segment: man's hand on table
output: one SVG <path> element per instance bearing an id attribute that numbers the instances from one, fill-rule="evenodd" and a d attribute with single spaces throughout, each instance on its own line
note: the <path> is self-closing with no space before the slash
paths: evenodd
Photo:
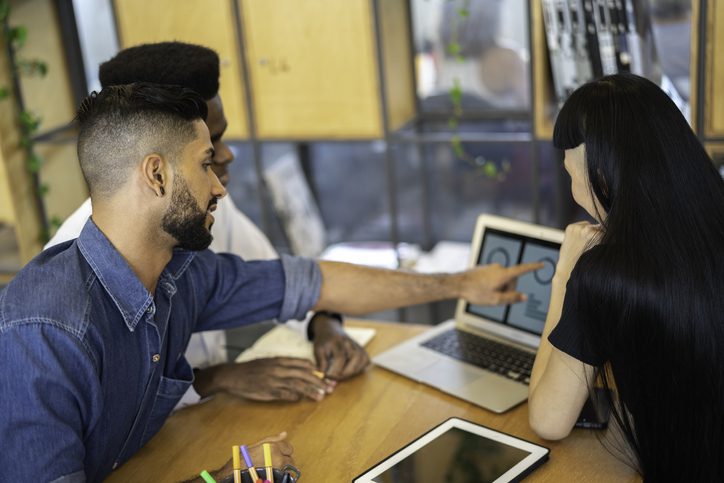
<path id="1" fill-rule="evenodd" d="M 364 349 L 346 334 L 338 320 L 323 313 L 317 313 L 310 322 L 313 335 L 314 353 L 318 368 L 326 377 L 336 380 L 343 380 L 358 374 L 367 368 L 370 362 L 369 357 Z"/>
<path id="2" fill-rule="evenodd" d="M 247 446 L 251 460 L 256 468 L 263 467 L 264 459 L 262 445 L 264 443 L 270 443 L 271 451 L 271 457 L 274 468 L 283 468 L 286 464 L 293 465 L 294 463 L 292 456 L 293 452 L 293 448 L 291 444 L 286 441 L 287 433 L 283 432 L 273 437 L 267 437 L 258 442 Z M 224 466 L 214 471 L 208 471 L 216 481 L 222 481 L 223 479 L 233 475 L 233 459 L 229 459 Z M 190 480 L 183 483 L 189 483 L 204 482 L 203 478 L 200 477 Z M 242 460 L 242 468 L 246 470 L 246 466 Z"/>
<path id="3" fill-rule="evenodd" d="M 226 363 L 197 371 L 194 388 L 203 398 L 218 392 L 223 391 L 242 398 L 255 401 L 297 401 L 305 397 L 319 402 L 334 389 L 336 382 L 328 379 L 321 379 L 314 374 L 316 368 L 311 362 L 304 359 L 279 357 L 273 358 L 258 359 L 241 363 Z"/>

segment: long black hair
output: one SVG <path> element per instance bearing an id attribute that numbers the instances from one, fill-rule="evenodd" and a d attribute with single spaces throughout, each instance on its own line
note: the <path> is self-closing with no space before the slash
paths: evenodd
<path id="1" fill-rule="evenodd" d="M 575 284 L 582 331 L 597 359 L 608 361 L 597 369 L 605 385 L 617 389 L 618 398 L 608 402 L 644 477 L 651 481 L 720 481 L 724 472 L 724 184 L 706 152 L 673 102 L 653 83 L 639 76 L 619 74 L 602 78 L 578 88 L 565 103 L 556 121 L 553 143 L 560 149 L 572 149 L 584 143 L 589 187 L 604 212 L 598 214 L 603 228 L 599 245 L 582 254 L 570 283 Z"/>

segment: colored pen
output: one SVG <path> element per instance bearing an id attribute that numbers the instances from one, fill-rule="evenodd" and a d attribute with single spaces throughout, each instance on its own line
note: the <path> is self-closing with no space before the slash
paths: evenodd
<path id="1" fill-rule="evenodd" d="M 241 483 L 241 471 L 240 454 L 240 450 L 239 446 L 235 445 L 232 448 L 233 472 L 234 479 L 234 483 Z"/>
<path id="2" fill-rule="evenodd" d="M 256 471 L 249 454 L 246 445 L 241 445 L 240 449 L 248 469 L 253 482 L 256 483 L 259 481 L 261 481 Z"/>
<path id="3" fill-rule="evenodd" d="M 313 374 L 320 379 L 324 379 L 325 378 L 325 374 L 322 372 L 314 369 Z"/>
<path id="4" fill-rule="evenodd" d="M 274 483 L 273 470 L 273 466 L 271 454 L 271 447 L 269 443 L 263 443 L 264 464 L 265 464 L 267 480 L 271 483 Z"/>
<path id="5" fill-rule="evenodd" d="M 200 475 L 205 482 L 208 483 L 217 483 L 215 479 L 205 470 L 203 470 L 200 474 Z"/>

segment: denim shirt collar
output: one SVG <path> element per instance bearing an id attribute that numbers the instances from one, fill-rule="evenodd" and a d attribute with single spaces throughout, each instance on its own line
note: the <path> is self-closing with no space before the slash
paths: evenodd
<path id="1" fill-rule="evenodd" d="M 147 311 L 152 313 L 155 308 L 153 304 L 153 297 L 141 282 L 123 257 L 95 224 L 90 217 L 82 230 L 77 241 L 80 251 L 94 272 L 100 282 L 119 310 L 128 329 L 133 332 L 138 323 Z M 178 279 L 186 269 L 193 258 L 195 253 L 175 249 L 172 260 L 165 268 L 159 279 Z M 176 293 L 174 287 L 169 292 Z"/>

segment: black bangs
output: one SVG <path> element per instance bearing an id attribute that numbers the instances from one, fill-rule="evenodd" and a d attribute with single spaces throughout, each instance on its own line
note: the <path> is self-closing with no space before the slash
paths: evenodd
<path id="1" fill-rule="evenodd" d="M 583 98 L 580 94 L 580 89 L 571 94 L 558 114 L 554 128 L 553 137 L 553 143 L 556 148 L 565 150 L 575 148 L 584 142 L 585 134 L 585 123 L 586 115 L 584 111 Z"/>

